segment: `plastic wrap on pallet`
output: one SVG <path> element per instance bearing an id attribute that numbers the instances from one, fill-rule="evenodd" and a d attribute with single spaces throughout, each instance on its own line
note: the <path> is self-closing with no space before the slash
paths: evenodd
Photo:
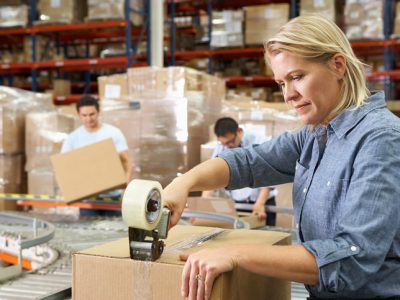
<path id="1" fill-rule="evenodd" d="M 264 136 L 267 138 L 274 138 L 287 131 L 291 131 L 301 129 L 302 125 L 296 112 L 288 107 L 284 110 L 275 108 L 274 107 L 278 106 L 272 103 L 253 101 L 230 100 L 223 103 L 222 115 L 231 117 L 237 120 L 243 129 L 244 128 L 247 132 L 251 132 L 256 135 Z M 280 109 L 282 108 L 282 104 L 278 103 Z"/>
<path id="2" fill-rule="evenodd" d="M 78 0 L 39 0 L 37 6 L 39 13 L 39 20 L 50 23 L 65 23 L 78 22 L 83 21 L 87 14 L 87 8 L 86 1 Z"/>
<path id="3" fill-rule="evenodd" d="M 35 169 L 51 169 L 52 167 L 50 159 L 50 156 L 54 154 L 59 153 L 63 142 L 70 132 L 74 129 L 75 119 L 68 115 L 59 112 L 54 108 L 49 108 L 47 109 L 42 109 L 29 112 L 26 116 L 26 137 L 25 142 L 26 164 L 25 170 L 29 172 Z"/>
<path id="4" fill-rule="evenodd" d="M 88 19 L 92 20 L 101 19 L 125 19 L 125 0 L 110 0 L 106 1 L 102 0 L 88 0 Z M 143 15 L 139 12 L 143 12 L 143 0 L 130 0 L 130 6 L 133 10 L 130 15 L 130 19 L 133 25 L 138 26 L 142 25 L 143 21 Z"/>
<path id="5" fill-rule="evenodd" d="M 346 1 L 344 12 L 344 16 L 346 31 L 346 35 L 349 39 L 353 40 L 366 39 L 384 39 L 383 30 L 383 19 L 384 1 L 353 0 L 349 0 L 351 1 Z"/>
<path id="6" fill-rule="evenodd" d="M 42 109 L 53 106 L 51 96 L 45 94 L 35 93 L 19 89 L 2 86 L 0 86 L 0 153 L 12 154 L 13 153 L 23 153 L 25 149 L 25 117 L 28 112 L 37 109 Z"/>
<path id="7" fill-rule="evenodd" d="M 29 19 L 29 15 L 28 6 L 26 5 L 18 5 L 16 6 L 0 6 L 0 27 L 26 27 L 28 24 Z"/>
<path id="8" fill-rule="evenodd" d="M 128 154 L 130 157 L 132 162 L 133 174 L 137 173 L 136 167 L 139 163 L 140 147 L 141 118 L 140 103 L 132 101 L 125 96 L 115 99 L 103 98 L 100 102 L 100 111 L 101 109 L 100 117 L 102 122 L 115 126 L 121 130 L 127 141 L 128 147 Z"/>
<path id="9" fill-rule="evenodd" d="M 208 127 L 215 122 L 219 115 L 221 106 L 221 102 L 225 95 L 225 85 L 222 79 L 191 69 L 182 67 L 158 68 L 147 67 L 143 68 L 128 69 L 128 83 L 130 98 L 140 102 L 140 109 L 141 119 L 140 124 L 141 130 L 139 162 L 137 166 L 140 173 L 141 178 L 159 180 L 163 186 L 179 174 L 186 171 L 200 162 L 200 145 L 208 140 Z"/>
<path id="10" fill-rule="evenodd" d="M 100 76 L 97 78 L 98 84 L 99 96 L 100 100 L 105 99 L 125 99 L 128 95 L 128 85 L 127 74 L 125 73 L 123 74 L 115 74 L 107 76 Z"/>
<path id="11" fill-rule="evenodd" d="M 0 154 L 0 193 L 15 193 L 22 192 L 23 187 L 25 183 L 25 175 L 23 170 L 24 166 L 25 159 L 23 154 Z"/>
<path id="12" fill-rule="evenodd" d="M 28 193 L 35 195 L 59 195 L 60 191 L 56 181 L 56 179 L 52 168 L 47 168 L 41 169 L 33 169 L 28 172 Z"/>

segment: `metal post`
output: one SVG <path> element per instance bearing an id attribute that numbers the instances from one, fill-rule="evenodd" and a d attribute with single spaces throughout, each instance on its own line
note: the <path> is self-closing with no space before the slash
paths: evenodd
<path id="1" fill-rule="evenodd" d="M 151 35 L 151 18 L 150 14 L 151 8 L 151 2 L 150 0 L 146 0 L 144 5 L 146 20 L 146 25 L 145 23 L 146 29 L 146 61 L 149 66 L 150 66 L 152 61 L 151 58 L 151 44 L 152 42 L 150 37 Z"/>
<path id="2" fill-rule="evenodd" d="M 213 11 L 212 4 L 212 0 L 208 0 L 207 6 L 208 18 L 208 40 L 209 42 L 208 49 L 211 50 L 212 34 L 212 9 Z M 213 71 L 213 63 L 212 58 L 210 55 L 208 58 L 208 73 L 210 73 L 210 75 Z"/>
<path id="3" fill-rule="evenodd" d="M 126 54 L 128 61 L 128 68 L 132 67 L 133 62 L 132 51 L 131 52 L 132 42 L 132 36 L 131 32 L 132 30 L 132 26 L 130 20 L 131 9 L 130 4 L 130 0 L 125 0 L 125 15 L 126 27 L 125 34 L 126 34 L 125 38 Z M 143 2 L 147 2 L 146 0 Z"/>
<path id="4" fill-rule="evenodd" d="M 394 11 L 395 5 L 394 0 L 384 0 L 384 26 L 383 30 L 385 40 L 389 39 L 392 33 L 394 20 Z M 395 62 L 395 58 L 391 46 L 384 46 L 384 70 L 390 70 L 394 68 Z M 396 96 L 393 91 L 392 79 L 389 77 L 384 79 L 384 88 L 386 99 L 390 99 Z"/>
<path id="5" fill-rule="evenodd" d="M 151 66 L 159 67 L 163 67 L 164 64 L 163 59 L 163 0 L 151 0 L 150 14 L 151 24 Z"/>
<path id="6" fill-rule="evenodd" d="M 294 18 L 298 16 L 299 15 L 298 10 L 297 1 L 295 0 L 291 0 L 290 5 L 290 18 Z"/>
<path id="7" fill-rule="evenodd" d="M 36 0 L 30 0 L 30 16 L 29 25 L 31 26 L 33 25 L 33 21 L 36 20 L 37 15 L 36 4 Z M 32 91 L 37 91 L 38 89 L 37 76 L 37 72 L 36 68 L 31 70 L 32 84 Z M 31 34 L 32 54 L 32 62 L 36 62 L 36 36 L 35 34 Z"/>
<path id="8" fill-rule="evenodd" d="M 175 33 L 176 28 L 175 23 L 175 18 L 176 8 L 175 1 L 173 0 L 171 0 L 170 7 L 170 65 L 175 65 L 175 54 L 176 46 L 175 37 L 176 31 Z"/>

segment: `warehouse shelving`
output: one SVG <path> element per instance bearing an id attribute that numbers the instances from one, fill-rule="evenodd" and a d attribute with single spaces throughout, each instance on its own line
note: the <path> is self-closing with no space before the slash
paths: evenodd
<path id="1" fill-rule="evenodd" d="M 193 1 L 185 0 L 168 0 L 167 4 L 168 10 L 170 29 L 169 51 L 165 55 L 167 65 L 174 65 L 179 61 L 186 61 L 197 58 L 209 58 L 208 72 L 213 73 L 212 60 L 231 60 L 244 57 L 263 57 L 264 50 L 262 46 L 237 48 L 212 49 L 210 43 L 204 50 L 177 51 L 175 45 L 175 32 L 196 33 L 196 28 L 190 27 L 177 29 L 174 21 L 175 17 L 183 15 L 198 15 L 203 9 L 209 16 L 209 38 L 211 34 L 211 17 L 214 10 L 242 8 L 246 6 L 275 3 L 290 3 L 290 18 L 298 15 L 300 0 L 250 0 L 246 1 L 232 0 L 197 0 Z M 47 34 L 54 35 L 58 45 L 64 45 L 70 43 L 90 44 L 103 43 L 124 43 L 132 46 L 132 39 L 143 39 L 143 35 L 148 35 L 150 31 L 149 17 L 141 28 L 132 28 L 128 19 L 130 13 L 126 13 L 126 20 L 114 20 L 76 24 L 55 24 L 43 26 L 32 26 L 25 28 L 0 29 L 0 43 L 7 44 L 22 43 L 23 36 L 31 36 L 33 40 L 41 34 Z M 42 70 L 56 71 L 60 74 L 86 71 L 85 82 L 78 85 L 88 92 L 93 91 L 94 86 L 90 81 L 90 71 L 95 70 L 116 69 L 125 70 L 127 67 L 149 65 L 150 53 L 150 43 L 147 43 L 147 49 L 146 54 L 133 54 L 130 46 L 126 47 L 126 55 L 115 57 L 79 58 L 51 61 L 23 63 L 0 64 L 0 84 L 7 82 L 12 85 L 13 75 L 26 74 L 32 77 L 31 90 L 37 90 L 43 87 L 37 83 L 37 74 Z M 384 59 L 385 71 L 370 73 L 367 80 L 384 82 L 388 89 L 400 80 L 400 70 L 396 69 L 395 58 L 400 52 L 400 39 L 389 39 L 393 26 L 393 20 L 394 0 L 384 0 L 384 40 L 366 41 L 353 41 L 352 46 L 357 55 L 364 57 L 372 55 L 382 55 Z M 227 86 L 232 87 L 236 85 L 274 86 L 272 77 L 260 75 L 261 76 L 238 76 L 226 78 Z M 148 4 L 144 10 L 147 15 L 150 10 L 149 1 L 144 2 Z M 129 12 L 129 1 L 126 1 L 126 12 Z M 37 0 L 31 0 L 31 4 Z"/>
<path id="2" fill-rule="evenodd" d="M 384 0 L 384 40 L 376 40 L 354 41 L 350 42 L 356 54 L 361 57 L 365 57 L 373 55 L 383 55 L 385 70 L 373 72 L 368 75 L 368 80 L 372 82 L 384 82 L 386 94 L 391 95 L 391 87 L 394 82 L 400 81 L 400 71 L 395 68 L 395 57 L 400 51 L 400 39 L 390 39 L 393 27 L 395 0 Z M 175 25 L 172 18 L 177 14 L 198 14 L 200 10 L 207 11 L 209 18 L 208 30 L 210 43 L 211 29 L 212 31 L 211 21 L 213 10 L 230 9 L 235 9 L 253 5 L 277 3 L 290 3 L 290 17 L 294 17 L 298 15 L 300 1 L 296 0 L 276 1 L 263 0 L 241 1 L 237 0 L 225 1 L 200 0 L 196 1 L 180 0 L 169 0 L 170 24 L 172 33 Z M 212 49 L 209 43 L 208 50 L 182 51 L 176 51 L 173 38 L 170 42 L 169 62 L 172 66 L 178 61 L 184 61 L 196 58 L 209 58 L 209 66 L 208 71 L 212 73 L 212 59 L 229 60 L 242 57 L 262 57 L 264 51 L 264 47 Z M 261 76 L 237 76 L 225 78 L 228 87 L 232 87 L 236 85 L 268 86 L 273 86 L 274 82 L 272 77 L 259 75 Z"/>
<path id="3" fill-rule="evenodd" d="M 13 86 L 14 75 L 31 75 L 31 84 L 30 89 L 36 91 L 41 87 L 37 81 L 39 71 L 44 70 L 57 72 L 59 76 L 68 72 L 79 72 L 84 71 L 85 82 L 84 87 L 85 92 L 91 92 L 90 71 L 97 70 L 117 69 L 122 70 L 132 66 L 141 66 L 149 64 L 150 55 L 142 54 L 134 54 L 132 47 L 132 40 L 136 38 L 139 41 L 145 38 L 145 35 L 149 34 L 150 28 L 149 18 L 145 17 L 146 23 L 140 28 L 133 28 L 130 22 L 130 14 L 131 10 L 129 1 L 125 1 L 125 20 L 109 20 L 93 21 L 85 23 L 36 25 L 32 25 L 32 21 L 36 19 L 36 0 L 30 0 L 30 4 L 31 18 L 29 27 L 25 28 L 6 28 L 0 29 L 0 43 L 4 45 L 23 44 L 23 37 L 31 37 L 32 46 L 32 62 L 22 63 L 6 63 L 0 64 L 0 84 L 4 84 L 8 79 L 8 85 Z M 36 38 L 41 35 L 50 36 L 56 43 L 58 53 L 64 52 L 66 58 L 49 61 L 35 61 L 36 55 L 35 51 Z M 125 44 L 126 50 L 125 55 L 121 56 L 103 57 L 89 57 L 89 45 L 108 44 L 114 44 L 112 43 Z M 86 58 L 68 58 L 68 53 L 67 46 L 72 44 L 77 45 L 83 45 L 86 49 Z M 146 16 L 149 10 L 149 6 L 148 1 L 144 1 L 145 5 L 144 9 L 141 13 Z M 65 99 L 74 99 L 77 97 L 66 95 Z"/>

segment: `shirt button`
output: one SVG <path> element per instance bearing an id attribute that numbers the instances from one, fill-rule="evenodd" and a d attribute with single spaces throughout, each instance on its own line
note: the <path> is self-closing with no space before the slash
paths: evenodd
<path id="1" fill-rule="evenodd" d="M 355 252 L 356 250 L 357 252 L 357 247 L 356 246 L 352 246 L 350 247 L 351 251 Z"/>
<path id="2" fill-rule="evenodd" d="M 329 180 L 327 183 L 327 186 L 330 186 L 331 184 L 331 182 Z"/>
<path id="3" fill-rule="evenodd" d="M 303 191 L 303 193 L 306 193 L 307 192 L 307 188 L 304 188 Z"/>
<path id="4" fill-rule="evenodd" d="M 297 230 L 299 228 L 299 224 L 297 222 L 296 227 Z"/>

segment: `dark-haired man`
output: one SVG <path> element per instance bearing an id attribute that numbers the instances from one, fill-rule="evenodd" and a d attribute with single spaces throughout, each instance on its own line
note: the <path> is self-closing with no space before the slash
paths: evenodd
<path id="1" fill-rule="evenodd" d="M 63 153 L 69 151 L 91 144 L 110 138 L 112 139 L 118 153 L 126 175 L 126 180 L 128 184 L 131 179 L 132 165 L 128 153 L 128 148 L 126 140 L 120 129 L 117 128 L 111 125 L 100 122 L 99 118 L 100 110 L 98 102 L 96 99 L 90 96 L 84 96 L 76 102 L 76 109 L 79 117 L 82 123 L 82 125 L 69 134 L 62 146 L 61 152 Z M 81 209 L 81 215 L 89 214 L 92 215 L 96 213 L 104 215 L 105 211 L 101 211 L 85 210 Z M 108 211 L 108 215 L 114 212 Z"/>
<path id="2" fill-rule="evenodd" d="M 262 187 L 260 188 L 244 188 L 236 190 L 225 190 L 226 194 L 235 201 L 237 211 L 250 211 L 261 219 L 266 219 L 266 225 L 274 226 L 276 223 L 276 213 L 266 213 L 265 207 L 266 205 L 270 206 L 275 205 L 275 190 L 268 187 Z M 263 142 L 254 135 L 244 132 L 244 131 L 233 118 L 227 117 L 219 118 L 214 126 L 214 132 L 219 143 L 215 149 L 211 158 L 216 158 L 223 150 L 241 147 L 245 147 Z M 203 197 L 211 197 L 214 191 L 204 191 L 202 194 Z"/>

